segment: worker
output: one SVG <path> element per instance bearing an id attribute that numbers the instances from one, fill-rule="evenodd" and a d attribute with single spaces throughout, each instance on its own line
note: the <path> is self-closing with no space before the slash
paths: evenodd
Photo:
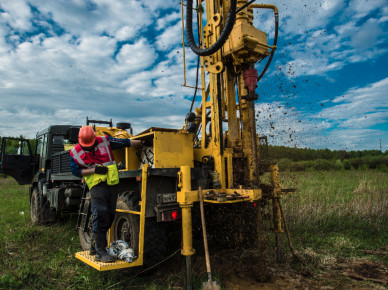
<path id="1" fill-rule="evenodd" d="M 92 229 L 92 239 L 89 253 L 95 256 L 95 261 L 108 262 L 113 262 L 114 258 L 109 255 L 106 250 L 107 243 L 106 234 L 113 222 L 115 215 L 118 192 L 117 184 L 119 183 L 118 171 L 112 151 L 123 147 L 138 146 L 142 144 L 140 140 L 120 139 L 106 136 L 96 137 L 93 128 L 89 126 L 85 126 L 80 129 L 78 137 L 79 142 L 70 152 L 71 169 L 74 176 L 84 177 L 90 193 L 93 218 Z"/>

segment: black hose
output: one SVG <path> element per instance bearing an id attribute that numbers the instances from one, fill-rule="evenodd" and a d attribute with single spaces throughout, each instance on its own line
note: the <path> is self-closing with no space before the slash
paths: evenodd
<path id="1" fill-rule="evenodd" d="M 222 114 L 222 103 L 221 84 L 221 75 L 219 74 L 217 74 L 217 95 L 218 109 L 219 119 L 220 141 L 219 139 L 220 147 L 220 151 L 221 157 L 223 154 L 224 147 L 223 140 L 223 133 Z"/>
<path id="2" fill-rule="evenodd" d="M 196 44 L 193 36 L 192 25 L 192 14 L 193 0 L 187 0 L 186 7 L 186 28 L 188 43 L 190 47 L 194 53 L 200 56 L 207 56 L 211 55 L 219 50 L 224 44 L 228 38 L 233 28 L 236 18 L 236 10 L 237 0 L 231 0 L 231 5 L 228 14 L 225 26 L 220 36 L 217 40 L 212 46 L 208 48 L 200 49 Z"/>
<path id="3" fill-rule="evenodd" d="M 251 4 L 257 0 L 251 0 L 251 1 L 240 7 L 236 12 L 236 14 Z"/>
<path id="4" fill-rule="evenodd" d="M 266 72 L 272 60 L 275 50 L 275 48 L 273 48 L 270 56 L 266 64 L 266 65 L 258 78 L 258 83 L 260 80 Z M 275 12 L 275 32 L 273 46 L 276 46 L 278 37 L 278 28 L 279 20 L 278 13 Z"/>
<path id="5" fill-rule="evenodd" d="M 190 112 L 192 112 L 193 106 L 195 102 L 196 94 L 197 94 L 198 86 L 199 70 L 200 56 L 198 55 L 197 63 L 196 74 L 196 80 L 195 89 L 194 93 L 193 98 L 190 109 Z"/>
<path id="6" fill-rule="evenodd" d="M 199 70 L 200 58 L 199 54 L 197 58 L 196 76 L 195 90 L 194 93 L 193 98 L 190 109 L 190 112 L 192 112 L 193 106 L 194 105 L 197 92 L 198 88 Z M 198 39 L 200 39 L 200 33 L 199 16 L 197 12 L 197 29 Z M 197 7 L 199 4 L 198 0 L 197 1 Z M 182 1 L 184 0 L 180 0 Z"/>

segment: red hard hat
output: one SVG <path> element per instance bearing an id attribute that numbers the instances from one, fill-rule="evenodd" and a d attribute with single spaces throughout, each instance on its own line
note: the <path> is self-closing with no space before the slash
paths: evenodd
<path id="1" fill-rule="evenodd" d="M 85 126 L 80 129 L 78 137 L 79 143 L 81 146 L 88 147 L 94 145 L 95 141 L 95 133 L 92 127 L 88 126 Z"/>

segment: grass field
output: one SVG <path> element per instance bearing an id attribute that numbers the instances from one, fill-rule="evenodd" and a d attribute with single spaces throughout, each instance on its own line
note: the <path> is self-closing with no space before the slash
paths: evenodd
<path id="1" fill-rule="evenodd" d="M 299 173 L 295 176 L 285 175 L 284 185 L 289 185 L 298 189 L 298 193 L 283 198 L 284 208 L 297 248 L 308 250 L 314 249 L 316 261 L 322 264 L 335 263 L 337 259 L 353 259 L 357 257 L 366 257 L 361 250 L 379 250 L 388 248 L 388 173 L 365 171 L 354 171 L 350 172 L 342 171 L 328 171 L 316 172 Z M 373 259 L 379 259 L 388 264 L 388 255 L 369 258 Z"/>
<path id="2" fill-rule="evenodd" d="M 310 283 L 326 286 L 348 285 L 352 287 L 359 286 L 370 288 L 383 287 L 381 283 L 366 281 L 359 282 L 340 275 L 342 270 L 337 268 L 357 260 L 369 261 L 388 266 L 388 255 L 372 253 L 363 250 L 388 252 L 388 174 L 371 171 L 324 171 L 291 174 L 287 173 L 282 174 L 282 182 L 284 186 L 298 188 L 297 192 L 284 197 L 283 206 L 292 235 L 293 245 L 303 261 L 294 265 L 291 261 L 275 266 L 287 269 L 296 275 L 301 271 L 307 271 Z M 184 287 L 183 258 L 175 257 L 180 264 L 175 267 L 171 262 L 167 266 L 169 270 L 158 271 L 152 275 L 129 279 L 135 272 L 126 271 L 98 272 L 74 258 L 74 253 L 80 250 L 77 232 L 75 231 L 76 215 L 64 215 L 57 224 L 49 226 L 32 226 L 30 222 L 28 187 L 18 185 L 10 178 L 0 180 L 0 289 L 22 288 L 27 289 L 52 289 L 79 288 L 98 289 L 110 287 L 114 289 L 180 289 Z M 195 289 L 199 289 L 206 276 L 205 267 L 195 274 Z M 216 276 L 226 288 L 235 289 L 222 275 L 218 275 L 215 268 Z"/>

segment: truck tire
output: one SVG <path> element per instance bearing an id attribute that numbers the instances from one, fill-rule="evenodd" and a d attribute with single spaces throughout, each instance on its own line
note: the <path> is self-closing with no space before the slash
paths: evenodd
<path id="1" fill-rule="evenodd" d="M 39 193 L 39 190 L 36 188 L 34 188 L 31 195 L 30 204 L 30 211 L 32 223 L 35 225 L 43 225 L 51 223 L 55 223 L 58 217 L 58 215 L 56 211 L 52 211 L 50 207 L 50 205 L 46 197 Z"/>
<path id="2" fill-rule="evenodd" d="M 92 233 L 92 229 L 93 215 L 91 214 L 89 218 L 88 224 L 86 228 L 86 231 L 84 231 L 84 225 L 86 217 L 86 215 L 82 215 L 81 223 L 79 229 L 78 227 L 78 232 L 81 248 L 85 251 L 86 251 L 90 249 Z M 90 199 L 86 199 L 84 205 L 84 214 L 87 214 L 87 211 L 89 207 Z"/>
<path id="3" fill-rule="evenodd" d="M 156 222 L 154 218 L 146 218 L 145 224 L 144 253 L 143 266 L 148 267 L 152 266 L 161 261 L 166 256 L 166 234 L 164 229 L 161 224 Z M 115 219 L 113 223 L 113 240 L 125 240 L 134 251 L 136 256 L 138 256 L 139 244 L 140 216 L 126 213 L 116 213 Z M 117 203 L 117 209 L 130 210 L 140 210 L 136 205 L 139 198 L 138 194 L 126 192 L 119 195 Z"/>
<path id="4" fill-rule="evenodd" d="M 116 124 L 116 128 L 124 130 L 130 129 L 131 128 L 131 124 L 126 122 L 121 122 Z"/>

